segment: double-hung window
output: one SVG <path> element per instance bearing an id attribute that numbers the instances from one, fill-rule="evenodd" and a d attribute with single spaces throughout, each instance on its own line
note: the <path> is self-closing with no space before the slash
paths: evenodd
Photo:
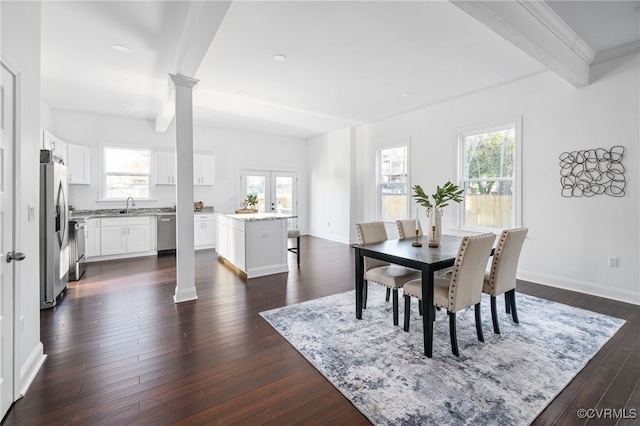
<path id="1" fill-rule="evenodd" d="M 150 199 L 151 149 L 105 146 L 104 145 L 103 152 L 104 178 L 103 185 L 103 199 L 108 200 L 121 200 L 130 197 L 137 199 Z"/>
<path id="2" fill-rule="evenodd" d="M 520 172 L 520 122 L 511 122 L 498 125 L 468 129 L 458 132 L 458 163 L 460 184 L 464 189 L 463 203 L 459 206 L 458 216 L 460 229 L 507 229 L 521 225 L 520 201 L 521 197 Z"/>
<path id="3" fill-rule="evenodd" d="M 408 217 L 408 206 L 409 202 L 408 193 L 408 144 L 396 147 L 379 149 L 377 153 L 377 185 L 378 219 L 395 219 Z"/>

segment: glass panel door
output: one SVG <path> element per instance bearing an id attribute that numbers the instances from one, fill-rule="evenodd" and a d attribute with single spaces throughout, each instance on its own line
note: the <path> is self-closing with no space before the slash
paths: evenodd
<path id="1" fill-rule="evenodd" d="M 296 173 L 271 171 L 254 171 L 244 170 L 241 177 L 242 187 L 241 199 L 244 200 L 248 194 L 255 194 L 258 199 L 258 206 L 257 208 L 259 213 L 279 213 L 297 215 L 297 209 L 296 190 L 297 178 Z M 288 221 L 288 228 L 294 228 L 297 226 L 297 221 L 293 219 Z"/>
<path id="2" fill-rule="evenodd" d="M 242 190 L 241 199 L 244 201 L 247 195 L 253 194 L 257 196 L 258 202 L 257 208 L 259 213 L 270 212 L 271 197 L 270 196 L 270 172 L 254 171 L 244 171 L 242 177 Z"/>
<path id="3" fill-rule="evenodd" d="M 274 203 L 273 210 L 277 213 L 296 215 L 297 213 L 297 204 L 295 198 L 296 183 L 297 181 L 295 173 L 276 172 L 272 172 L 271 177 L 272 191 Z M 297 229 L 297 221 L 294 219 L 288 219 L 288 229 Z"/>

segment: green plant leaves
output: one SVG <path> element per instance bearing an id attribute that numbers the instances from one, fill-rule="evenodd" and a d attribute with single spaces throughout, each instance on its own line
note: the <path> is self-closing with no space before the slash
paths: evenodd
<path id="1" fill-rule="evenodd" d="M 420 185 L 416 185 L 412 188 L 416 194 L 411 196 L 415 198 L 417 203 L 425 208 L 438 207 L 442 208 L 447 206 L 450 201 L 458 203 L 462 202 L 462 198 L 461 196 L 465 191 L 459 187 L 460 186 L 453 184 L 450 180 L 441 187 L 438 185 L 435 193 L 430 196 L 433 200 L 433 205 Z"/>

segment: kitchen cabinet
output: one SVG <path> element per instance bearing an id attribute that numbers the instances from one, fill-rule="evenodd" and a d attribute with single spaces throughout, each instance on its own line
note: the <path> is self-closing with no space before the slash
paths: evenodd
<path id="1" fill-rule="evenodd" d="M 215 232 L 215 219 L 214 214 L 194 214 L 194 246 L 197 251 L 199 249 L 214 248 L 216 241 Z"/>
<path id="2" fill-rule="evenodd" d="M 101 218 L 101 256 L 129 253 L 145 252 L 151 250 L 151 219 L 148 215 L 143 217 Z"/>
<path id="3" fill-rule="evenodd" d="M 176 169 L 175 154 L 172 152 L 157 151 L 155 154 L 156 163 L 155 161 L 155 181 L 156 185 L 175 185 L 176 181 Z"/>
<path id="4" fill-rule="evenodd" d="M 51 150 L 55 152 L 63 161 L 66 166 L 67 162 L 67 144 L 48 131 L 41 128 L 41 143 L 42 149 Z"/>
<path id="5" fill-rule="evenodd" d="M 99 218 L 92 218 L 86 220 L 85 229 L 85 258 L 93 257 L 101 255 L 101 226 Z"/>
<path id="6" fill-rule="evenodd" d="M 194 185 L 201 186 L 214 185 L 215 181 L 215 156 L 208 154 L 195 154 L 193 167 L 194 169 Z"/>
<path id="7" fill-rule="evenodd" d="M 216 251 L 218 255 L 226 259 L 240 270 L 245 271 L 245 236 L 244 223 L 230 219 L 217 213 L 216 218 Z"/>
<path id="8" fill-rule="evenodd" d="M 90 150 L 88 146 L 84 146 L 72 144 L 67 144 L 67 160 L 68 182 L 70 184 L 89 184 L 89 156 Z"/>
<path id="9" fill-rule="evenodd" d="M 156 160 L 155 165 L 155 177 L 156 185 L 176 185 L 176 166 L 175 153 L 171 152 L 157 151 L 155 155 Z M 208 186 L 215 184 L 215 156 L 208 154 L 194 154 L 193 167 L 193 183 L 197 186 Z"/>
<path id="10" fill-rule="evenodd" d="M 287 220 L 291 216 L 272 214 L 238 214 L 224 215 L 216 212 L 216 250 L 218 254 L 246 274 L 247 278 L 251 278 L 280 273 L 288 271 L 287 230 Z"/>

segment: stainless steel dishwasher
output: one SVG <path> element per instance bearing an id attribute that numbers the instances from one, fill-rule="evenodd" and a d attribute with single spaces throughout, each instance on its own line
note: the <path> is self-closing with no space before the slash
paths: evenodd
<path id="1" fill-rule="evenodd" d="M 158 254 L 169 251 L 175 251 L 176 247 L 176 214 L 159 214 L 157 217 L 157 248 Z"/>

